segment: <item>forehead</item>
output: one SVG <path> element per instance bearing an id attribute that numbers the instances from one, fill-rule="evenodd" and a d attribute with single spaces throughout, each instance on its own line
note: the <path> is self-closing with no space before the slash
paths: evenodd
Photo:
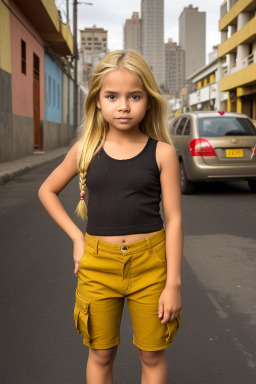
<path id="1" fill-rule="evenodd" d="M 139 76 L 127 70 L 115 70 L 108 72 L 104 77 L 101 89 L 109 89 L 113 91 L 119 89 L 132 89 L 137 88 L 135 89 L 145 90 L 142 81 Z"/>

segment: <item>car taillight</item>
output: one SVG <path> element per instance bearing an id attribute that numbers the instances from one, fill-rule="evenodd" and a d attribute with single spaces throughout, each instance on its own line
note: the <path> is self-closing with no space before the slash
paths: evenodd
<path id="1" fill-rule="evenodd" d="M 209 142 L 205 139 L 199 138 L 200 139 L 195 139 L 191 140 L 188 144 L 190 149 L 190 152 L 191 156 L 216 156 L 215 152 L 213 148 Z"/>
<path id="2" fill-rule="evenodd" d="M 255 145 L 253 154 L 256 155 L 256 145 Z"/>

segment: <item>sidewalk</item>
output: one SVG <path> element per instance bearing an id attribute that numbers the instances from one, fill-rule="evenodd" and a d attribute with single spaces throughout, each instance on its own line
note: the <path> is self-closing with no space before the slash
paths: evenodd
<path id="1" fill-rule="evenodd" d="M 10 162 L 0 163 L 0 185 L 2 185 L 13 179 L 17 176 L 21 175 L 34 168 L 38 167 L 42 165 L 66 154 L 71 147 L 72 146 L 66 146 L 49 151 L 45 152 L 40 151 L 28 156 L 20 158 Z"/>

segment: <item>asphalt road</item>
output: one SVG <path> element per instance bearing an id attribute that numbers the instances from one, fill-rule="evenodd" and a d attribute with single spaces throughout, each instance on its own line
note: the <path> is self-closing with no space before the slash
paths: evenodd
<path id="1" fill-rule="evenodd" d="M 166 350 L 169 368 L 169 384 L 254 384 L 256 380 L 256 235 L 255 219 L 256 195 L 249 192 L 246 182 L 200 186 L 197 196 L 182 196 L 185 242 L 182 272 L 182 293 L 183 305 L 181 326 L 172 346 Z M 76 384 L 85 383 L 85 371 L 88 351 L 74 327 L 73 312 L 76 279 L 73 274 L 72 243 L 66 235 L 46 213 L 38 200 L 37 191 L 41 183 L 59 163 L 60 158 L 0 187 L 1 266 L 0 271 L 1 304 L 0 369 L 0 384 Z M 127 305 L 125 304 L 121 327 L 121 341 L 114 365 L 114 384 L 140 384 L 141 369 L 136 347 L 132 343 L 132 327 Z M 87 225 L 73 215 L 79 197 L 78 178 L 75 178 L 60 195 L 61 200 L 68 212 L 85 232 Z"/>

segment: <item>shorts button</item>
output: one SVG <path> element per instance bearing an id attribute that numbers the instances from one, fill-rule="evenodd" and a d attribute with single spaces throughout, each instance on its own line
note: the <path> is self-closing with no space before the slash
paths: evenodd
<path id="1" fill-rule="evenodd" d="M 127 246 L 121 246 L 121 250 L 124 251 L 128 249 Z"/>

